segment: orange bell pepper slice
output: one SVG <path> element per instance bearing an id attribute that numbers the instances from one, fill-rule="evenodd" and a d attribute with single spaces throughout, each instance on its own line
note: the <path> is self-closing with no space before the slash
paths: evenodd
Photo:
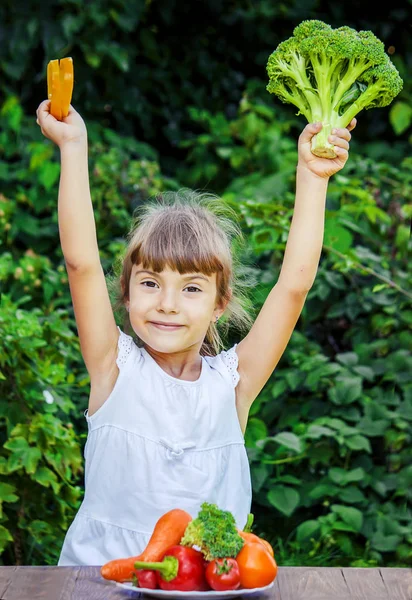
<path id="1" fill-rule="evenodd" d="M 53 60 L 49 61 L 47 71 L 48 99 L 51 100 L 50 112 L 56 119 L 61 120 L 67 116 L 69 111 L 72 95 L 74 82 L 73 61 L 71 57 L 67 57 L 60 60 Z"/>

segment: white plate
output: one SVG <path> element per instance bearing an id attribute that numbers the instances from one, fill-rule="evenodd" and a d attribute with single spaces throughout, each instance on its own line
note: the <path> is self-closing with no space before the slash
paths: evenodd
<path id="1" fill-rule="evenodd" d="M 266 586 L 258 588 L 248 589 L 244 588 L 235 590 L 219 591 L 184 591 L 155 589 L 139 588 L 132 585 L 132 583 L 116 583 L 117 586 L 125 590 L 129 593 L 132 591 L 139 595 L 150 596 L 153 598 L 188 598 L 193 599 L 212 598 L 215 600 L 238 597 L 239 596 L 249 596 L 255 594 L 260 594 L 264 591 L 268 590 L 274 586 L 274 581 Z"/>

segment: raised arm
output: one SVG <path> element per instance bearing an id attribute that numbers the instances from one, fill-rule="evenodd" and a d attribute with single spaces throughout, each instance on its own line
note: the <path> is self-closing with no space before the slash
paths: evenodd
<path id="1" fill-rule="evenodd" d="M 95 267 L 100 261 L 92 203 L 89 184 L 88 161 L 88 146 L 87 137 L 76 142 L 66 143 L 60 147 L 61 163 L 61 169 L 58 200 L 58 221 L 61 246 L 65 260 L 67 266 L 73 269 L 82 270 Z"/>
<path id="2" fill-rule="evenodd" d="M 278 363 L 286 348 L 302 310 L 308 293 L 314 282 L 320 259 L 323 241 L 326 195 L 329 177 L 344 167 L 348 157 L 349 142 L 351 137 L 350 131 L 356 126 L 356 120 L 354 119 L 346 129 L 338 129 L 334 135 L 329 137 L 329 141 L 334 144 L 337 155 L 336 159 L 320 158 L 312 154 L 310 149 L 312 137 L 320 130 L 319 126 L 308 124 L 301 134 L 298 145 L 299 155 L 296 183 L 296 196 L 293 216 L 280 275 L 277 282 L 269 294 L 249 333 L 237 346 L 236 351 L 238 355 L 240 380 L 236 392 L 236 398 L 238 413 L 245 428 L 250 407 L 269 378 Z"/>
<path id="3" fill-rule="evenodd" d="M 103 270 L 100 261 L 94 217 L 89 184 L 88 163 L 88 146 L 86 126 L 79 113 L 71 106 L 68 116 L 61 122 L 55 119 L 49 112 L 50 101 L 46 100 L 40 104 L 37 110 L 37 121 L 41 128 L 43 134 L 57 144 L 60 150 L 61 168 L 58 202 L 58 222 L 61 246 L 65 261 L 83 359 L 91 379 L 92 388 L 104 384 L 108 376 L 112 376 L 116 367 L 117 343 L 119 335 L 114 318 Z"/>

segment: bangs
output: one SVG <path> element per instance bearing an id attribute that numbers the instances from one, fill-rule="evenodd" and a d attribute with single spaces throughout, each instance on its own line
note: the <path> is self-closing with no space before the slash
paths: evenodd
<path id="1" fill-rule="evenodd" d="M 221 271 L 226 267 L 219 258 L 224 240 L 217 241 L 215 232 L 209 231 L 208 223 L 203 223 L 202 232 L 197 221 L 195 229 L 190 215 L 180 213 L 175 219 L 170 213 L 156 220 L 155 227 L 150 227 L 151 231 L 139 241 L 129 257 L 134 265 L 141 264 L 144 269 L 149 269 L 155 272 L 161 272 L 167 267 L 180 273 L 202 272 L 207 275 Z"/>

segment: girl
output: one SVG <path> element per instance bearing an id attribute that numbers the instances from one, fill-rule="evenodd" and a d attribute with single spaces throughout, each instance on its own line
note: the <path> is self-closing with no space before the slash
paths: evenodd
<path id="1" fill-rule="evenodd" d="M 344 167 L 348 157 L 349 142 L 356 120 L 330 137 L 337 151 L 337 159 L 316 158 L 310 151 L 311 139 L 322 126 L 308 123 L 299 137 L 296 196 L 294 213 L 280 276 L 247 336 L 228 350 L 221 351 L 217 323 L 225 312 L 236 325 L 248 324 L 234 276 L 234 261 L 231 252 L 231 237 L 241 230 L 229 224 L 222 202 L 210 195 L 191 192 L 170 193 L 144 206 L 138 225 L 130 231 L 120 279 L 121 303 L 127 308 L 132 336 L 116 325 L 99 254 L 89 186 L 87 130 L 83 119 L 73 107 L 61 123 L 50 114 L 50 101 L 44 100 L 37 109 L 37 121 L 43 134 L 59 146 L 61 163 L 58 209 L 60 241 L 66 265 L 82 354 L 92 384 L 87 412 L 88 437 L 85 449 L 85 492 L 83 502 L 65 537 L 58 565 L 102 565 L 112 559 L 137 555 L 143 551 L 160 516 L 174 508 L 184 509 L 194 517 L 205 500 L 233 513 L 239 528 L 243 528 L 251 508 L 251 476 L 243 438 L 251 406 L 277 365 L 290 338 L 316 274 L 322 247 L 326 193 L 329 177 Z"/>

